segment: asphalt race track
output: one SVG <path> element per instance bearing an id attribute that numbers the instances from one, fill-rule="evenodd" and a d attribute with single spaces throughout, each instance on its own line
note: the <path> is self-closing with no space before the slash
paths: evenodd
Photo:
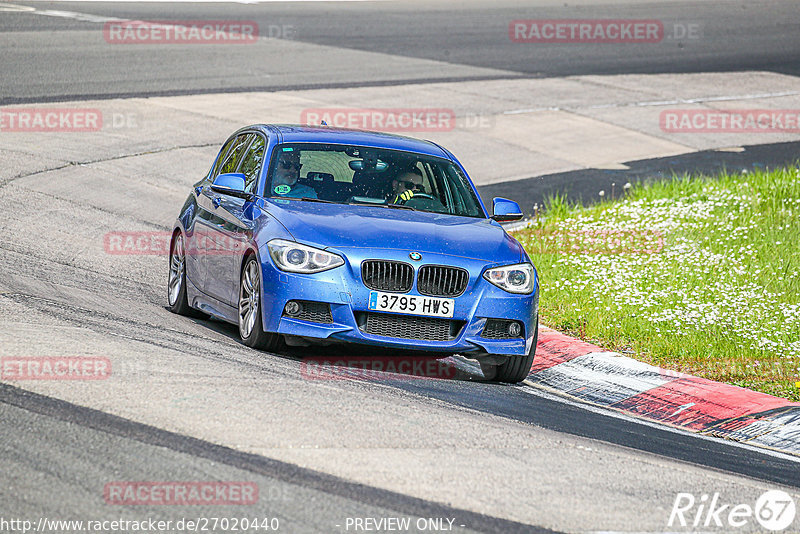
<path id="1" fill-rule="evenodd" d="M 0 532 L 18 532 L 2 520 L 163 520 L 245 517 L 276 522 L 278 532 L 404 531 L 364 519 L 410 518 L 409 532 L 730 532 L 731 526 L 669 524 L 677 495 L 718 496 L 720 503 L 754 505 L 763 492 L 780 488 L 800 503 L 800 460 L 793 456 L 659 426 L 573 401 L 527 384 L 509 386 L 487 382 L 474 362 L 457 356 L 442 362 L 452 379 L 312 379 L 306 372 L 304 358 L 321 355 L 364 356 L 352 348 L 293 349 L 278 355 L 254 351 L 239 343 L 237 328 L 220 322 L 176 316 L 166 309 L 166 254 L 120 255 L 109 254 L 102 237 L 110 231 L 167 232 L 191 185 L 207 168 L 226 134 L 243 125 L 249 109 L 278 110 L 283 106 L 304 107 L 290 98 L 339 98 L 348 91 L 370 91 L 391 107 L 394 87 L 411 87 L 422 95 L 439 84 L 500 84 L 577 77 L 598 91 L 583 90 L 581 103 L 597 99 L 606 76 L 679 76 L 706 73 L 764 72 L 792 82 L 800 72 L 800 11 L 794 1 L 734 1 L 656 2 L 321 2 L 201 3 L 15 2 L 0 4 L 0 107 L 87 106 L 134 114 L 140 125 L 89 134 L 0 132 L 0 357 L 79 356 L 108 358 L 113 372 L 106 381 L 0 381 Z M 696 145 L 678 155 L 643 157 L 628 169 L 606 168 L 602 183 L 595 168 L 531 173 L 512 182 L 494 177 L 481 183 L 483 196 L 510 195 L 530 205 L 565 183 L 574 197 L 627 180 L 695 169 L 711 170 L 725 166 L 778 165 L 797 158 L 797 136 L 744 143 L 742 152 L 722 152 Z M 625 18 L 662 20 L 668 33 L 690 25 L 702 30 L 702 40 L 668 38 L 654 47 L 574 45 L 547 45 L 535 50 L 509 43 L 509 20 Z M 248 46 L 111 45 L 103 39 L 102 24 L 114 18 L 136 20 L 254 20 L 263 31 L 283 32 Z M 110 502 L 103 490 L 118 481 L 236 481 L 256 484 L 260 495 L 255 503 L 184 506 L 128 505 Z M 735 532 L 760 532 L 762 526 L 753 519 Z M 492 157 L 478 154 L 476 164 L 492 165 Z M 87 531 L 53 526 L 43 532 Z M 484 96 L 475 93 L 468 102 L 478 107 Z"/>
<path id="2" fill-rule="evenodd" d="M 4 72 L 0 86 L 0 103 L 37 102 L 103 96 L 134 96 L 217 92 L 398 84 L 402 82 L 510 77 L 544 77 L 589 74 L 631 74 L 765 70 L 790 74 L 800 74 L 800 36 L 796 30 L 797 6 L 790 0 L 751 2 L 736 0 L 689 2 L 611 0 L 600 3 L 585 0 L 576 2 L 539 1 L 457 2 L 446 0 L 439 2 L 271 2 L 255 4 L 186 3 L 14 2 L 41 10 L 74 12 L 92 16 L 140 20 L 221 20 L 233 18 L 256 21 L 270 47 L 259 57 L 222 47 L 155 49 L 146 45 L 140 47 L 110 46 L 102 39 L 87 40 L 82 32 L 96 29 L 97 23 L 76 17 L 18 13 L 0 18 L 0 29 L 10 41 L 3 49 Z M 665 40 L 656 47 L 644 48 L 620 44 L 602 48 L 592 44 L 550 45 L 535 50 L 509 42 L 508 25 L 513 19 L 658 19 L 665 24 Z M 450 68 L 406 70 L 397 56 L 411 60 L 445 62 Z M 319 52 L 287 57 L 287 50 L 281 41 L 312 46 Z M 698 39 L 681 38 L 674 26 L 696 25 Z M 340 51 L 334 55 L 323 53 L 328 47 Z M 270 31 L 287 39 L 270 39 Z M 363 52 L 381 55 L 369 59 Z"/>

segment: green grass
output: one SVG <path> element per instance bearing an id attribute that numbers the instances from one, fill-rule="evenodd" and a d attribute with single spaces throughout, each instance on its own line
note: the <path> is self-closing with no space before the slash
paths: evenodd
<path id="1" fill-rule="evenodd" d="M 800 168 L 793 166 L 782 170 L 712 176 L 683 176 L 625 190 L 618 186 L 615 193 L 625 192 L 624 198 L 611 199 L 609 190 L 600 203 L 587 207 L 569 204 L 563 197 L 551 197 L 531 228 L 516 233 L 538 269 L 542 289 L 540 319 L 545 325 L 656 365 L 800 401 Z"/>

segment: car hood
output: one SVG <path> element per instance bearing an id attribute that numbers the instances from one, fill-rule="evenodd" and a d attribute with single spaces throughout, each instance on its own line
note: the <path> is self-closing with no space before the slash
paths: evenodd
<path id="1" fill-rule="evenodd" d="M 297 241 L 320 247 L 347 248 L 398 249 L 421 252 L 441 253 L 484 260 L 488 262 L 521 262 L 522 254 L 516 241 L 507 235 L 499 225 L 490 219 L 464 217 L 426 212 L 357 205 L 315 203 L 292 200 L 268 200 L 265 204 L 265 209 L 282 223 Z"/>

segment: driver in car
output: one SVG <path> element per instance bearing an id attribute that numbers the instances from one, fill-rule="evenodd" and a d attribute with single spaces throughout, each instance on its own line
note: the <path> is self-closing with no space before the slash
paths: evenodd
<path id="1" fill-rule="evenodd" d="M 415 168 L 411 171 L 403 172 L 392 180 L 392 189 L 387 198 L 390 204 L 394 204 L 407 201 L 414 196 L 415 191 L 421 191 L 422 181 L 422 176 Z"/>
<path id="2" fill-rule="evenodd" d="M 303 184 L 297 184 L 302 166 L 300 162 L 300 154 L 297 150 L 290 152 L 281 152 L 278 157 L 275 168 L 272 183 L 272 194 L 280 196 L 286 196 L 294 198 L 317 198 L 317 192 L 312 188 Z"/>

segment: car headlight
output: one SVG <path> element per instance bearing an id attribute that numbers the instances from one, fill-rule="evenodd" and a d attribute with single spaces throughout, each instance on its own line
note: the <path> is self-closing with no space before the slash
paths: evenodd
<path id="1" fill-rule="evenodd" d="M 300 273 L 316 273 L 337 267 L 344 264 L 344 259 L 337 254 L 330 253 L 323 250 L 294 242 L 280 239 L 276 239 L 267 243 L 270 255 L 278 267 L 284 271 Z"/>
<path id="2" fill-rule="evenodd" d="M 517 264 L 489 269 L 484 273 L 483 277 L 492 284 L 510 293 L 523 294 L 528 294 L 532 292 L 534 287 L 534 271 L 533 266 L 529 263 Z"/>

